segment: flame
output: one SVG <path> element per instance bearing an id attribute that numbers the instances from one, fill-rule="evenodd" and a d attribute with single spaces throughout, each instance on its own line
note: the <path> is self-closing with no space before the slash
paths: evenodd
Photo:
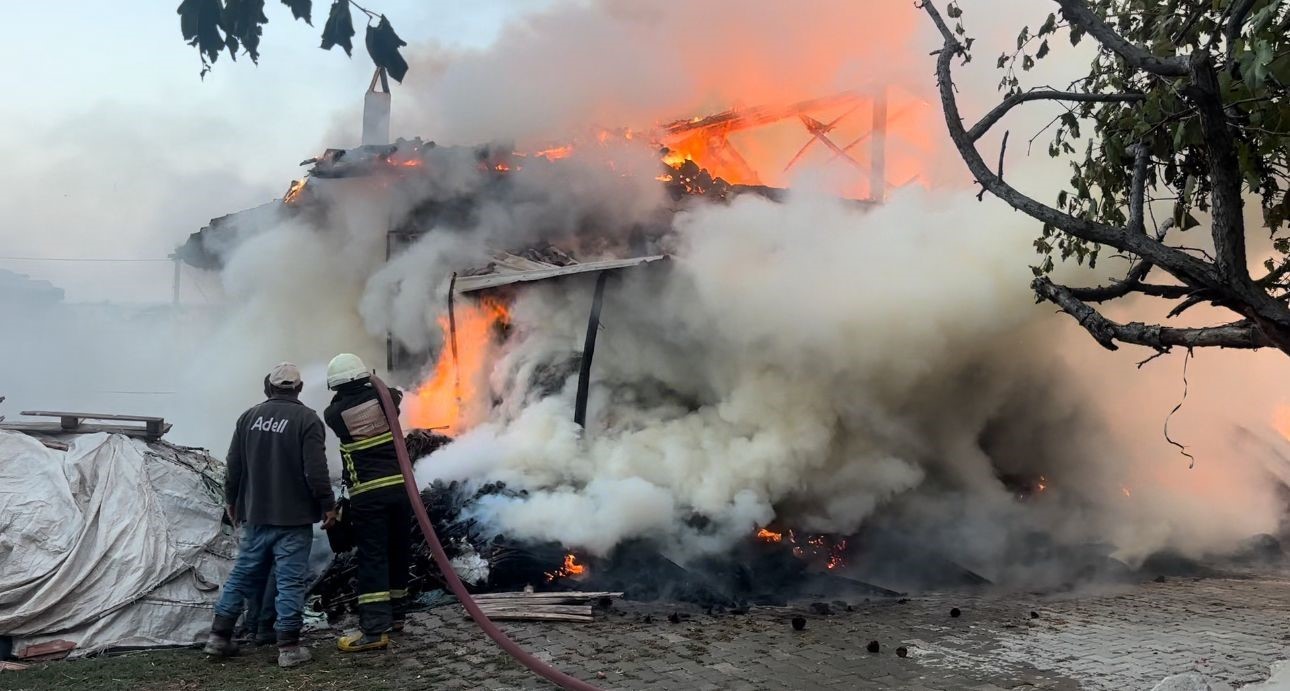
<path id="1" fill-rule="evenodd" d="M 841 539 L 830 548 L 826 568 L 832 570 L 846 565 L 844 556 L 847 544 L 846 539 Z"/>
<path id="2" fill-rule="evenodd" d="M 556 570 L 545 573 L 546 579 L 548 583 L 560 578 L 567 577 L 577 578 L 583 576 L 587 573 L 587 566 L 578 562 L 576 555 L 569 553 L 565 555 L 562 566 Z"/>
<path id="3" fill-rule="evenodd" d="M 500 172 L 506 172 L 512 170 L 511 166 L 505 163 L 498 163 L 493 166 L 493 170 Z"/>
<path id="4" fill-rule="evenodd" d="M 783 538 L 783 534 L 778 532 L 771 531 L 765 528 L 761 528 L 756 534 L 756 538 L 764 542 L 777 543 L 781 542 Z"/>
<path id="5" fill-rule="evenodd" d="M 1041 493 L 1045 491 L 1048 487 L 1048 482 L 1045 476 L 1041 475 L 1038 482 L 1036 484 L 1036 490 Z"/>
<path id="6" fill-rule="evenodd" d="M 415 428 L 445 428 L 450 436 L 458 434 L 471 425 L 484 410 L 488 401 L 480 383 L 488 363 L 496 327 L 509 323 L 510 314 L 507 305 L 493 298 L 485 298 L 477 304 L 459 304 L 455 309 L 457 357 L 454 362 L 450 319 L 444 314 L 438 321 L 443 337 L 443 347 L 431 373 L 421 384 L 407 402 L 408 426 Z"/>
<path id="7" fill-rule="evenodd" d="M 289 205 L 293 205 L 299 201 L 299 198 L 305 186 L 306 182 L 306 178 L 302 178 L 292 181 L 287 192 L 284 196 L 283 203 Z"/>
<path id="8" fill-rule="evenodd" d="M 537 151 L 531 155 L 543 158 L 552 161 L 566 158 L 573 154 L 573 145 L 565 145 L 567 146 L 553 147 Z"/>
<path id="9" fill-rule="evenodd" d="M 1131 490 L 1126 486 L 1121 486 L 1121 490 L 1123 494 L 1126 498 L 1131 498 L 1132 494 Z"/>

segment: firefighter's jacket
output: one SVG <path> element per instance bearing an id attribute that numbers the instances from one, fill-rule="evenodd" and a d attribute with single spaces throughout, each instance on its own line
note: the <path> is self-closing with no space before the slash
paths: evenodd
<path id="1" fill-rule="evenodd" d="M 383 411 L 377 391 L 367 379 L 339 385 L 332 400 L 324 412 L 324 419 L 327 425 L 339 438 L 342 461 L 342 479 L 352 498 L 369 491 L 401 484 L 402 478 L 390 427 Z M 403 396 L 400 390 L 390 388 L 396 411 Z"/>

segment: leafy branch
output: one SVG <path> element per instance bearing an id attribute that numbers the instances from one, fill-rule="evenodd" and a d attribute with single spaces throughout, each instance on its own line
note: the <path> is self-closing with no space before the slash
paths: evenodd
<path id="1" fill-rule="evenodd" d="M 200 74 L 203 79 L 224 51 L 235 61 L 240 50 L 254 62 L 258 64 L 262 28 L 269 20 L 265 13 L 265 0 L 183 0 L 178 8 L 183 39 L 198 50 L 202 66 Z M 398 51 L 407 44 L 398 36 L 385 16 L 363 7 L 352 0 L 334 0 L 321 34 L 321 48 L 328 50 L 338 45 L 352 58 L 354 30 L 352 8 L 366 15 L 368 21 L 365 42 L 368 53 L 375 65 L 400 83 L 408 70 L 408 64 Z M 312 0 L 281 0 L 290 10 L 294 19 L 312 26 Z"/>

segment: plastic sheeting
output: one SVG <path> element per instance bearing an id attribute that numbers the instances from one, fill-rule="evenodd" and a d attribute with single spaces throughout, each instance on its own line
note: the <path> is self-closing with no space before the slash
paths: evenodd
<path id="1" fill-rule="evenodd" d="M 229 530 L 222 523 L 223 506 L 218 483 L 223 474 L 222 465 L 205 453 L 161 442 L 149 443 L 119 435 L 96 434 L 59 436 L 70 448 L 66 451 L 53 450 L 27 434 L 0 431 L 0 634 L 14 638 L 14 654 L 20 657 L 31 647 L 57 640 L 74 642 L 73 656 L 115 647 L 192 644 L 205 637 L 219 588 L 233 564 L 234 546 Z"/>

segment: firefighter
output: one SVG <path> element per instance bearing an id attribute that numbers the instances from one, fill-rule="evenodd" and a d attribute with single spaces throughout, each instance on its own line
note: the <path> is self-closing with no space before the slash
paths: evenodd
<path id="1" fill-rule="evenodd" d="M 327 386 L 336 393 L 324 413 L 325 424 L 339 437 L 342 460 L 342 478 L 349 495 L 349 514 L 357 544 L 359 633 L 341 636 L 337 647 L 345 653 L 387 648 L 389 641 L 389 631 L 403 630 L 409 573 L 409 531 L 411 523 L 411 507 L 404 486 L 390 427 L 377 392 L 371 382 L 371 373 L 357 355 L 342 352 L 330 361 L 327 373 Z M 396 409 L 401 399 L 401 391 L 390 389 Z"/>

